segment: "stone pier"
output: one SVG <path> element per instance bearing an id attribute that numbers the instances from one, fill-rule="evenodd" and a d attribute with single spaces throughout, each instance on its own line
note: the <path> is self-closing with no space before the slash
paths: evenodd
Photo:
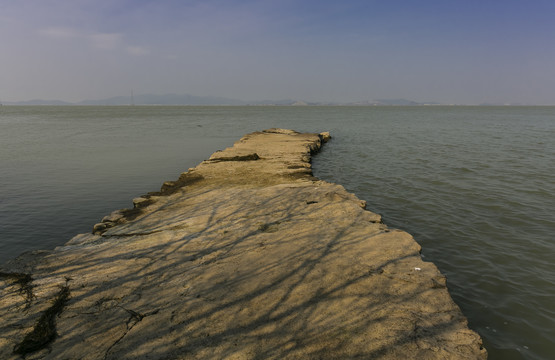
<path id="1" fill-rule="evenodd" d="M 298 133 L 290 130 L 272 129 L 243 136 L 233 147 L 214 153 L 209 159 L 182 174 L 177 180 L 163 183 L 161 190 L 133 199 L 134 208 L 114 211 L 93 227 L 91 233 L 77 235 L 66 244 L 51 251 L 28 252 L 6 264 L 0 271 L 0 358 L 5 359 L 451 359 L 486 359 L 479 335 L 467 328 L 467 321 L 448 293 L 446 280 L 433 263 L 422 261 L 420 247 L 408 233 L 386 227 L 379 215 L 364 209 L 367 204 L 337 184 L 327 183 L 312 176 L 310 157 L 330 138 L 329 134 Z"/>

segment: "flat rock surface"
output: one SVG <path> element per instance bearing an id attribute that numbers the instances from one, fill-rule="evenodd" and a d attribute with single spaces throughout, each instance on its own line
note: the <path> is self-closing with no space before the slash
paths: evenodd
<path id="1" fill-rule="evenodd" d="M 5 265 L 0 276 L 0 359 L 61 359 L 338 359 L 342 358 L 425 359 L 482 359 L 486 357 L 479 335 L 468 329 L 466 320 L 446 290 L 445 279 L 433 264 L 421 260 L 420 247 L 409 234 L 383 225 L 380 216 L 364 209 L 365 203 L 339 185 L 312 178 L 310 157 L 330 135 L 302 134 L 290 130 L 272 129 L 243 136 L 233 147 L 217 153 L 156 192 L 133 200 L 135 208 L 113 212 L 95 226 L 95 234 L 81 234 L 53 251 L 27 253 Z"/>

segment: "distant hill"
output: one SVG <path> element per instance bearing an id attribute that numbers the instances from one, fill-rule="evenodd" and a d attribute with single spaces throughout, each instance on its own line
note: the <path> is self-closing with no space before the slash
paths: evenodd
<path id="1" fill-rule="evenodd" d="M 246 103 L 249 105 L 272 105 L 293 106 L 320 105 L 326 105 L 329 103 L 311 102 L 307 102 L 300 100 L 289 99 L 285 99 L 283 100 L 270 100 L 254 101 L 250 101 Z"/>
<path id="2" fill-rule="evenodd" d="M 380 100 L 376 100 L 379 104 L 386 105 L 409 106 L 420 105 L 420 103 L 414 101 L 403 99 L 378 99 Z"/>
<path id="3" fill-rule="evenodd" d="M 230 98 L 221 97 L 185 95 L 177 94 L 165 94 L 161 95 L 151 94 L 143 94 L 132 96 L 119 96 L 101 99 L 91 100 L 85 100 L 75 103 L 66 102 L 57 100 L 35 100 L 15 102 L 6 102 L 5 105 L 131 105 L 132 103 L 135 105 L 281 105 L 285 106 L 292 105 L 321 105 L 324 103 L 313 103 L 290 99 L 280 100 L 266 100 L 246 101 Z"/>
<path id="4" fill-rule="evenodd" d="M 72 103 L 59 100 L 48 100 L 38 99 L 34 99 L 32 100 L 16 102 L 5 102 L 2 104 L 7 105 L 73 105 Z"/>
<path id="5" fill-rule="evenodd" d="M 410 100 L 404 99 L 380 99 L 376 100 L 365 101 L 350 103 L 347 105 L 364 106 L 410 106 L 427 105 L 438 104 L 429 102 L 425 103 L 421 103 Z"/>
<path id="6" fill-rule="evenodd" d="M 478 105 L 480 106 L 527 106 L 527 104 L 523 103 L 519 103 L 512 102 L 508 103 L 482 103 Z"/>
<path id="7" fill-rule="evenodd" d="M 156 94 L 144 94 L 142 95 L 137 95 L 133 97 L 133 103 L 137 105 L 245 105 L 246 103 L 240 100 L 220 97 L 200 96 L 172 94 L 154 95 Z M 131 96 L 119 96 L 115 97 L 97 100 L 85 100 L 78 103 L 78 105 L 127 105 L 131 104 Z"/>

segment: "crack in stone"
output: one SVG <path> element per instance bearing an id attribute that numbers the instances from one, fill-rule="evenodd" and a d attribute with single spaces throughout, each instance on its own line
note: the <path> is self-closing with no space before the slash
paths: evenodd
<path id="1" fill-rule="evenodd" d="M 106 234 L 108 235 L 102 234 L 101 236 L 104 238 L 110 238 L 114 237 L 115 238 L 119 238 L 137 236 L 146 236 L 165 231 L 165 229 L 161 229 L 163 230 L 155 230 L 148 232 L 133 233 L 119 234 Z"/>
<path id="2" fill-rule="evenodd" d="M 154 310 L 144 314 L 135 311 L 130 309 L 128 309 L 119 305 L 117 306 L 126 311 L 130 316 L 126 322 L 126 326 L 127 328 L 121 336 L 107 349 L 105 353 L 104 360 L 108 358 L 110 352 L 133 328 L 137 324 L 142 321 L 145 317 L 159 313 L 159 309 Z"/>

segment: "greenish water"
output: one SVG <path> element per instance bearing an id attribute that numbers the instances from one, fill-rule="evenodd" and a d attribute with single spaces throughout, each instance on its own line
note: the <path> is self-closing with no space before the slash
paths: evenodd
<path id="1" fill-rule="evenodd" d="M 435 263 L 447 277 L 451 294 L 469 320 L 469 325 L 483 337 L 491 359 L 551 359 L 555 351 L 555 267 L 555 216 L 555 107 L 182 107 L 160 106 L 110 107 L 2 106 L 0 112 L 0 263 L 31 249 L 50 249 L 64 243 L 77 233 L 88 232 L 94 223 L 113 210 L 130 206 L 133 197 L 158 189 L 163 181 L 176 179 L 181 172 L 197 164 L 216 150 L 229 146 L 246 133 L 272 127 L 281 127 L 310 132 L 330 131 L 334 138 L 313 161 L 315 175 L 324 180 L 339 183 L 369 203 L 368 209 L 382 214 L 387 225 L 409 231 L 422 246 L 424 259 Z"/>

